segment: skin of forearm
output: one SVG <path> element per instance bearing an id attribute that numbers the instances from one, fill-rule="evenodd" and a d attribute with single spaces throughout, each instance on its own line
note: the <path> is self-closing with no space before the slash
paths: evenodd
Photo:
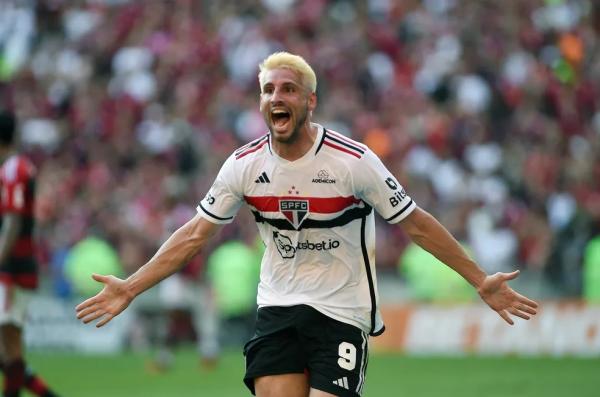
<path id="1" fill-rule="evenodd" d="M 20 215 L 14 214 L 6 214 L 3 218 L 1 231 L 0 232 L 0 265 L 4 263 L 7 259 L 19 235 L 21 228 L 22 224 Z"/>
<path id="2" fill-rule="evenodd" d="M 133 274 L 126 279 L 127 285 L 127 289 L 132 296 L 135 297 L 177 271 L 197 254 L 198 254 L 209 238 L 214 234 L 213 230 L 205 230 L 200 222 L 190 221 L 173 233 L 150 260 Z"/>
<path id="3" fill-rule="evenodd" d="M 421 209 L 417 209 L 418 212 L 410 221 L 409 227 L 406 228 L 407 232 L 412 240 L 421 247 L 458 273 L 472 285 L 478 289 L 485 278 L 486 274 L 468 255 L 458 242 L 432 215 Z"/>

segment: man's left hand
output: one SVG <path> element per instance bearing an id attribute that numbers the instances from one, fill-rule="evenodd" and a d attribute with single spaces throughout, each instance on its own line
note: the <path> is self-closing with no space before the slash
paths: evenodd
<path id="1" fill-rule="evenodd" d="M 513 325 L 514 323 L 509 314 L 528 320 L 537 313 L 538 304 L 534 301 L 516 292 L 508 286 L 507 281 L 515 279 L 519 274 L 519 270 L 509 273 L 497 273 L 486 277 L 481 285 L 478 289 L 478 293 L 485 302 L 505 320 L 508 324 Z"/>

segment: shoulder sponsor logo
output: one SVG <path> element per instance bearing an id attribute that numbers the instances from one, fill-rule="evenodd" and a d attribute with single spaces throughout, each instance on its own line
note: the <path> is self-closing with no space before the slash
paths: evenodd
<path id="1" fill-rule="evenodd" d="M 321 183 L 332 184 L 337 183 L 335 179 L 330 178 L 329 173 L 325 170 L 321 169 L 323 170 L 318 171 L 317 178 L 313 178 L 312 181 L 314 183 Z"/>
<path id="2" fill-rule="evenodd" d="M 388 177 L 385 181 L 385 182 L 390 189 L 393 190 L 397 190 L 398 186 L 397 184 L 392 177 Z"/>
<path id="3" fill-rule="evenodd" d="M 309 216 L 309 201 L 300 199 L 279 199 L 279 210 L 293 226 L 297 230 L 305 219 Z"/>
<path id="4" fill-rule="evenodd" d="M 282 234 L 277 231 L 273 231 L 273 238 L 277 249 L 281 256 L 287 259 L 294 258 L 298 250 L 321 251 L 327 251 L 338 248 L 341 243 L 337 240 L 328 239 L 327 241 L 323 240 L 319 242 L 312 242 L 308 240 L 300 241 L 294 245 L 291 239 L 287 236 Z"/>
<path id="5" fill-rule="evenodd" d="M 407 197 L 407 194 L 404 188 L 398 190 L 398 185 L 392 177 L 388 177 L 385 181 L 386 185 L 393 191 L 393 196 L 389 197 L 388 199 L 392 207 L 395 207 Z"/>

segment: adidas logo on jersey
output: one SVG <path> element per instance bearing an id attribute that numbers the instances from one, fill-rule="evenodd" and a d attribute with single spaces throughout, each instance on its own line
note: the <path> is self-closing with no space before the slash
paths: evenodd
<path id="1" fill-rule="evenodd" d="M 347 377 L 343 377 L 339 379 L 333 381 L 333 384 L 349 390 L 348 382 Z"/>
<path id="2" fill-rule="evenodd" d="M 258 183 L 270 183 L 270 181 L 268 177 L 265 172 L 261 172 L 263 173 L 253 182 Z"/>

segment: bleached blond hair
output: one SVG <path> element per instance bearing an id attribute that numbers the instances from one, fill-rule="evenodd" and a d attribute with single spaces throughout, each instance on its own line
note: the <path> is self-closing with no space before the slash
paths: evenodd
<path id="1" fill-rule="evenodd" d="M 279 68 L 287 68 L 298 73 L 300 75 L 303 86 L 308 89 L 312 93 L 316 93 L 317 81 L 315 72 L 303 57 L 286 52 L 275 52 L 267 57 L 259 66 L 260 71 L 258 75 L 261 91 L 264 84 L 265 72 Z"/>

